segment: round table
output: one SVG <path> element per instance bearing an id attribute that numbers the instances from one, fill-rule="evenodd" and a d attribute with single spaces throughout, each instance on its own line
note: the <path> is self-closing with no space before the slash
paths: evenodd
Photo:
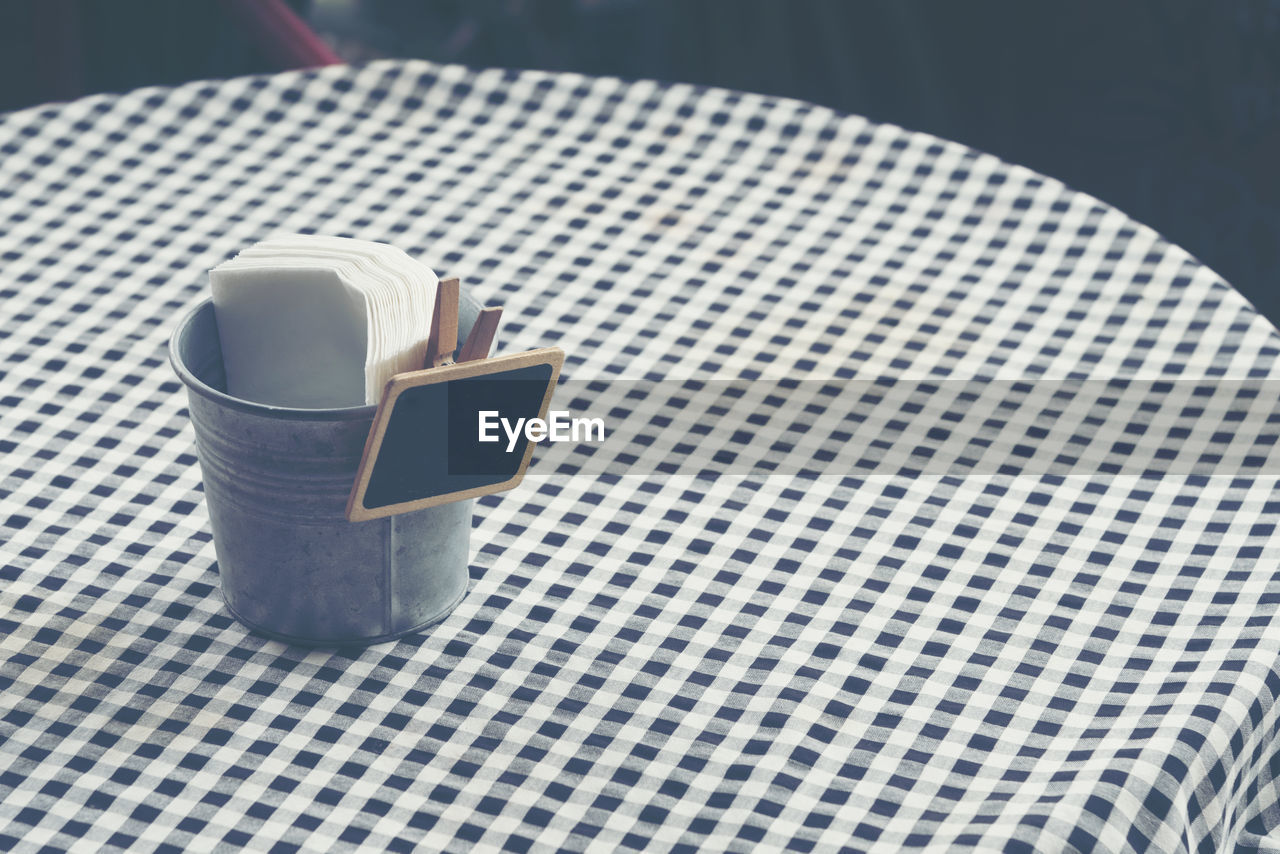
<path id="1" fill-rule="evenodd" d="M 1095 199 L 966 147 L 798 102 L 687 86 L 391 61 L 96 97 L 0 116 L 1 332 L 0 848 L 339 850 L 895 851 L 936 846 L 1016 851 L 1207 851 L 1277 847 L 1280 493 L 1272 464 L 1280 335 L 1235 292 L 1181 249 Z M 812 464 L 786 472 L 755 462 L 687 473 L 629 464 L 606 440 L 592 458 L 627 466 L 577 470 L 539 460 L 519 489 L 477 503 L 469 595 L 445 621 L 419 636 L 365 649 L 307 650 L 250 635 L 224 611 L 184 394 L 164 350 L 176 319 L 207 294 L 205 270 L 259 239 L 297 231 L 391 242 L 506 308 L 503 351 L 562 346 L 567 381 L 754 384 L 871 389 L 916 383 L 882 421 L 853 419 L 831 454 L 807 454 L 814 431 L 795 427 L 786 454 Z M 705 464 L 761 425 L 709 406 L 700 432 Z M 933 382 L 974 404 L 951 420 L 910 403 Z M 976 417 L 999 434 L 993 446 L 971 429 L 955 455 L 940 457 L 954 426 Z M 821 421 L 833 409 L 816 393 L 794 411 Z M 998 392 L 993 402 L 963 396 L 975 383 Z M 1093 418 L 1132 399 L 1121 423 Z M 1063 417 L 1094 430 L 1054 432 Z"/>

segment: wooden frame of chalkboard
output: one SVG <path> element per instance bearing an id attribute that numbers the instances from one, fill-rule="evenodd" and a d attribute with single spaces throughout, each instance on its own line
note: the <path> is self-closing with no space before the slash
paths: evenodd
<path id="1" fill-rule="evenodd" d="M 494 408 L 516 406 L 518 417 L 545 419 L 564 358 L 562 349 L 551 347 L 500 357 L 398 374 L 388 380 L 376 412 L 346 508 L 346 519 L 355 522 L 390 516 L 511 489 L 520 483 L 529 465 L 536 444 L 522 437 L 518 442 L 524 446 L 504 457 L 500 449 L 485 449 L 487 465 L 479 462 L 475 471 L 453 472 L 448 438 L 451 430 L 465 430 L 470 416 L 471 436 L 476 436 L 478 409 L 472 413 L 468 407 L 477 400 L 501 400 Z M 450 413 L 449 400 L 457 401 L 459 411 Z"/>

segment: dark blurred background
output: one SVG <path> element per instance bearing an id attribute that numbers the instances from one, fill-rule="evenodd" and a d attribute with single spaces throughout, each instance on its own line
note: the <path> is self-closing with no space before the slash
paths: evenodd
<path id="1" fill-rule="evenodd" d="M 337 57 L 350 61 L 402 56 L 481 66 L 539 68 L 700 83 L 796 97 L 963 142 L 1063 180 L 1122 209 L 1192 252 L 1238 288 L 1276 323 L 1280 311 L 1280 0 L 1082 0 L 1054 3 L 997 0 L 358 0 L 289 0 L 288 5 Z M 0 0 L 0 110 L 145 85 L 276 70 L 297 63 L 262 40 L 261 0 Z"/>

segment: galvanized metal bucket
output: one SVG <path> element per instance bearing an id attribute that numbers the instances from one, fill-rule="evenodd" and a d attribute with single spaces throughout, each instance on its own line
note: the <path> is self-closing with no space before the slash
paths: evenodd
<path id="1" fill-rule="evenodd" d="M 267 406 L 226 395 L 221 350 L 212 300 L 205 300 L 181 321 L 170 342 L 170 360 L 186 387 L 225 604 L 239 621 L 257 633 L 288 642 L 309 645 L 377 644 L 416 632 L 444 618 L 466 594 L 473 500 L 461 501 L 406 514 L 357 523 L 347 522 L 344 510 L 377 406 L 314 410 Z M 464 294 L 459 310 L 459 337 L 464 340 L 482 307 Z"/>

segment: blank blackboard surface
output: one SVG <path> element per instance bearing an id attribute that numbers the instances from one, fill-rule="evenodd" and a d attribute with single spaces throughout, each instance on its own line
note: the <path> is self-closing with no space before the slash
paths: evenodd
<path id="1" fill-rule="evenodd" d="M 376 414 L 347 510 L 348 520 L 358 521 L 396 514 L 513 488 L 521 481 L 533 452 L 533 444 L 521 434 L 510 451 L 508 434 L 500 427 L 489 432 L 499 438 L 496 442 L 479 442 L 479 413 L 485 411 L 495 412 L 513 426 L 521 419 L 546 418 L 551 396 L 563 359 L 563 352 L 555 347 L 515 355 L 397 375 L 389 382 Z"/>

